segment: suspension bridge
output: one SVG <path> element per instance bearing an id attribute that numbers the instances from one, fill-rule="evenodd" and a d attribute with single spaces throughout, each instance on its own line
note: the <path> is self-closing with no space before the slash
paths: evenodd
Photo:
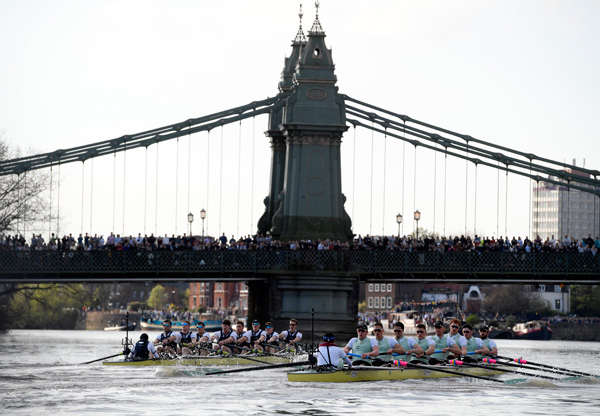
<path id="1" fill-rule="evenodd" d="M 268 118 L 266 134 L 270 142 L 271 157 L 268 192 L 264 199 L 264 210 L 251 233 L 282 242 L 328 240 L 351 244 L 357 236 L 353 229 L 355 198 L 370 199 L 369 234 L 373 234 L 373 209 L 384 208 L 381 217 L 386 217 L 386 181 L 402 182 L 393 192 L 406 212 L 405 198 L 413 204 L 415 236 L 404 232 L 403 216 L 397 215 L 399 243 L 408 234 L 408 243 L 391 250 L 290 250 L 283 247 L 266 250 L 203 250 L 204 228 L 200 240 L 201 249 L 182 251 L 132 250 L 0 251 L 0 282 L 164 281 L 247 280 L 252 293 L 270 293 L 268 305 L 254 305 L 255 313 L 266 316 L 304 316 L 315 304 L 322 313 L 322 321 L 344 321 L 351 327 L 355 318 L 359 280 L 527 283 L 531 282 L 598 283 L 600 275 L 600 256 L 571 250 L 562 252 L 542 252 L 538 250 L 479 250 L 467 251 L 425 250 L 418 237 L 417 195 L 421 155 L 434 155 L 432 187 L 426 186 L 436 234 L 445 236 L 447 223 L 464 222 L 464 235 L 477 233 L 478 211 L 495 212 L 497 237 L 508 236 L 510 190 L 512 178 L 525 178 L 528 183 L 530 217 L 533 205 L 543 203 L 543 188 L 592 195 L 593 214 L 586 223 L 590 232 L 597 235 L 600 222 L 600 172 L 511 148 L 447 129 L 339 92 L 331 50 L 327 48 L 317 9 L 316 18 L 306 36 L 301 23 L 283 70 L 277 95 L 201 117 L 184 120 L 166 126 L 80 146 L 0 161 L 0 176 L 13 178 L 16 188 L 27 190 L 27 177 L 35 171 L 50 172 L 50 197 L 60 201 L 60 168 L 73 163 L 92 166 L 90 185 L 94 187 L 93 161 L 113 157 L 113 195 L 116 188 L 116 157 L 120 154 L 125 165 L 127 154 L 141 149 L 146 152 L 145 166 L 136 168 L 144 179 L 144 234 L 146 225 L 149 172 L 147 160 L 149 148 L 157 154 L 154 201 L 159 201 L 159 145 L 177 140 L 177 158 L 174 164 L 179 169 L 179 138 L 188 138 L 188 202 L 189 206 L 191 161 L 191 138 L 205 134 L 208 139 L 198 170 L 206 169 L 205 203 L 212 199 L 211 189 L 218 189 L 219 211 L 218 235 L 226 233 L 221 227 L 222 197 L 229 185 L 223 182 L 225 167 L 223 130 L 228 126 L 239 126 L 238 144 L 237 190 L 238 237 L 241 197 L 242 122 Z M 448 181 L 457 182 L 456 168 L 448 174 L 448 159 L 463 165 L 465 186 L 464 218 L 447 217 Z M 357 175 L 370 178 L 365 190 L 352 189 L 350 201 L 342 191 L 343 165 L 354 189 Z M 384 164 L 383 188 L 383 200 L 380 205 L 373 196 L 375 167 Z M 60 202 L 48 219 L 48 234 L 60 234 Z M 367 132 L 366 149 L 370 146 L 370 172 L 366 171 L 357 131 Z M 210 135 L 220 131 L 220 163 L 211 158 Z M 496 184 L 478 184 L 478 172 L 484 169 L 496 171 Z M 401 161 L 389 162 L 387 144 L 393 142 L 402 145 Z M 477 189 L 495 187 L 495 202 L 478 201 Z M 130 184 L 130 178 L 123 174 L 123 230 L 128 188 L 143 186 Z M 527 233 L 532 237 L 547 232 L 530 218 Z M 383 144 L 383 161 L 373 161 L 375 137 Z M 349 136 L 352 146 L 342 158 L 342 138 Z M 412 178 L 406 170 L 406 156 L 412 157 Z M 571 203 L 566 204 L 566 226 L 568 231 Z M 156 207 L 154 232 L 158 237 L 158 211 Z M 83 193 L 82 189 L 81 233 L 83 233 Z M 412 195 L 404 186 L 412 180 Z M 27 211 L 27 200 L 18 209 Z M 90 200 L 90 233 L 93 216 Z M 113 227 L 116 207 L 113 196 Z M 107 215 L 106 209 L 96 215 Z M 28 229 L 24 219 L 22 229 Z"/>

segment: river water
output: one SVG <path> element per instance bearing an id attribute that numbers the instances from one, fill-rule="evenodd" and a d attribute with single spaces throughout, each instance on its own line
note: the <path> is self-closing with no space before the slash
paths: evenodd
<path id="1" fill-rule="evenodd" d="M 600 413 L 600 380 L 550 381 L 537 379 L 517 384 L 501 384 L 483 380 L 463 378 L 330 384 L 287 382 L 284 368 L 216 376 L 202 376 L 199 372 L 179 371 L 175 368 L 131 367 L 109 367 L 96 363 L 85 365 L 80 363 L 115 354 L 122 350 L 120 342 L 125 333 L 97 331 L 62 331 L 16 330 L 0 336 L 0 413 L 33 415 L 48 411 L 55 415 L 74 414 L 154 415 L 159 414 L 245 415 L 296 414 L 310 415 L 373 414 L 383 415 L 404 413 L 426 415 L 487 414 L 537 414 L 588 415 Z M 551 364 L 600 375 L 600 342 L 590 342 L 498 340 L 500 355 L 512 357 L 522 357 L 534 362 Z M 508 380 L 523 377 L 505 374 L 499 379 Z M 141 333 L 133 331 L 134 342 Z"/>

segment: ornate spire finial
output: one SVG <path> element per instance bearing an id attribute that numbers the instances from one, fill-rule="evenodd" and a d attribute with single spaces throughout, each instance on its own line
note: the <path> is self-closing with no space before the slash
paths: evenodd
<path id="1" fill-rule="evenodd" d="M 323 34 L 324 32 L 319 20 L 318 13 L 319 8 L 320 4 L 320 0 L 315 0 L 316 15 L 315 20 L 309 33 L 318 34 Z"/>
<path id="2" fill-rule="evenodd" d="M 298 13 L 300 23 L 298 32 L 297 33 L 296 37 L 293 42 L 299 44 L 305 44 L 306 42 L 306 38 L 303 32 L 302 25 L 303 12 L 302 11 L 302 4 L 300 4 L 300 8 L 299 15 Z"/>

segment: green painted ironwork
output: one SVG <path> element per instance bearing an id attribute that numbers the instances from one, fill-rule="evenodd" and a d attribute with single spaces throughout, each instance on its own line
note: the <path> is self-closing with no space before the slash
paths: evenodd
<path id="1" fill-rule="evenodd" d="M 400 278 L 417 280 L 422 276 L 443 278 L 453 281 L 457 279 L 476 279 L 501 280 L 519 276 L 520 280 L 543 278 L 552 281 L 564 281 L 582 277 L 589 282 L 600 281 L 600 256 L 584 253 L 447 252 L 354 251 L 278 250 L 237 251 L 225 250 L 221 251 L 94 251 L 56 252 L 52 251 L 12 252 L 0 252 L 0 282 L 27 280 L 52 281 L 58 276 L 81 275 L 100 278 L 104 275 L 120 274 L 126 280 L 148 279 L 148 274 L 165 275 L 177 279 L 187 276 L 225 278 L 229 276 L 245 277 L 297 273 L 315 275 L 321 274 L 336 275 L 360 275 L 366 278 L 378 277 L 389 280 Z"/>

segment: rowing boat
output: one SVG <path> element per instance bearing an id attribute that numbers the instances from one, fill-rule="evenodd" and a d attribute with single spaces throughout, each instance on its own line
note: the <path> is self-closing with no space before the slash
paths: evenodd
<path id="1" fill-rule="evenodd" d="M 231 356 L 186 356 L 170 359 L 154 359 L 138 361 L 129 359 L 114 361 L 103 361 L 102 365 L 113 366 L 170 366 L 177 365 L 202 366 L 248 365 L 293 363 L 295 361 L 301 361 L 306 359 L 306 355 L 300 354 L 270 355 L 250 354 L 246 356 L 239 355 Z"/>
<path id="2" fill-rule="evenodd" d="M 449 370 L 458 374 L 451 374 L 444 372 L 437 372 L 429 366 L 425 368 L 381 367 L 358 366 L 351 369 L 338 370 L 338 369 L 322 371 L 317 369 L 310 369 L 288 372 L 287 377 L 289 381 L 300 382 L 355 382 L 368 381 L 391 380 L 423 379 L 449 377 L 458 377 L 463 375 L 484 376 L 495 376 L 503 373 L 492 368 L 440 366 L 440 369 Z"/>

